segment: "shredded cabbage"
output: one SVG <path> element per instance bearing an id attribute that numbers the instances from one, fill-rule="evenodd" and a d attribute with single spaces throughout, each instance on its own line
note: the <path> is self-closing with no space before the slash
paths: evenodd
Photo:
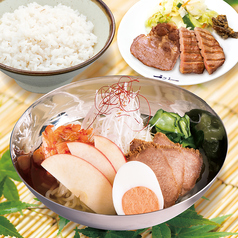
<path id="1" fill-rule="evenodd" d="M 194 16 L 201 16 L 205 11 L 206 13 L 207 7 L 205 3 L 205 0 L 189 0 L 191 1 L 187 1 L 187 3 L 185 7 L 188 12 Z"/>
<path id="2" fill-rule="evenodd" d="M 178 28 L 181 27 L 186 27 L 186 25 L 183 21 L 183 17 L 188 14 L 189 14 L 189 16 L 197 21 L 199 26 L 204 27 L 208 27 L 212 25 L 212 17 L 216 17 L 218 14 L 214 11 L 208 9 L 205 3 L 205 0 L 162 0 L 159 6 L 158 11 L 148 18 L 145 24 L 146 27 L 151 29 L 151 28 L 155 26 L 159 23 L 166 23 L 170 22 L 176 24 Z"/>

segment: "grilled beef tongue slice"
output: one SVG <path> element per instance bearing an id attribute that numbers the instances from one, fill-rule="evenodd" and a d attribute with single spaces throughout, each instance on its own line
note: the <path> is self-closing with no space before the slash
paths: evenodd
<path id="1" fill-rule="evenodd" d="M 198 41 L 199 48 L 201 49 L 201 54 L 204 60 L 205 67 L 209 74 L 211 74 L 217 70 L 220 66 L 222 66 L 225 61 L 225 56 L 224 52 L 222 48 L 218 42 L 214 37 L 208 30 L 197 27 L 195 27 L 194 31 L 197 39 Z"/>
<path id="2" fill-rule="evenodd" d="M 203 61 L 195 34 L 193 30 L 189 30 L 183 27 L 182 26 L 179 30 L 180 48 L 181 53 L 180 56 L 180 72 L 184 74 L 191 73 L 201 74 L 204 70 L 204 65 Z"/>
<path id="3" fill-rule="evenodd" d="M 179 32 L 175 24 L 169 23 L 159 23 L 157 26 L 153 27 L 148 35 L 142 34 L 138 36 L 134 39 L 130 49 L 131 54 L 139 60 L 144 64 L 150 67 L 153 67 L 162 70 L 167 71 L 172 70 L 178 58 L 180 53 L 179 46 Z"/>

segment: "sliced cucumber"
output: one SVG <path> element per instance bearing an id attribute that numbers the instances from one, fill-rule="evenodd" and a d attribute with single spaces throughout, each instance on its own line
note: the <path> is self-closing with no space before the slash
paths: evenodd
<path id="1" fill-rule="evenodd" d="M 183 19 L 184 24 L 186 24 L 187 28 L 191 28 L 189 29 L 194 30 L 195 27 L 201 27 L 201 23 L 198 22 L 191 14 L 187 13 L 182 19 Z"/>

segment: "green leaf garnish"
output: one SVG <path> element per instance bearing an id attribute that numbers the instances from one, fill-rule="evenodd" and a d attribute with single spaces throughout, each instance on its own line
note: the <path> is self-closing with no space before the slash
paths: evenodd
<path id="1" fill-rule="evenodd" d="M 4 184 L 7 177 L 6 175 L 0 182 L 0 198 L 1 198 L 3 194 Z"/>
<path id="2" fill-rule="evenodd" d="M 194 205 L 188 209 L 176 217 L 164 223 L 156 225 L 151 228 L 147 228 L 135 231 L 116 231 L 95 229 L 89 227 L 81 229 L 76 228 L 74 238 L 79 238 L 81 234 L 91 238 L 125 238 L 129 237 L 138 238 L 142 237 L 141 234 L 146 231 L 151 232 L 153 238 L 207 238 L 217 238 L 225 236 L 237 234 L 236 233 L 224 232 L 214 232 L 214 230 L 218 228 L 230 215 L 214 218 L 210 220 L 196 213 Z M 189 218 L 193 221 L 188 222 Z M 187 221 L 187 224 L 182 223 Z M 185 216 L 187 218 L 185 221 Z"/>
<path id="3" fill-rule="evenodd" d="M 63 217 L 59 216 L 59 224 L 58 222 L 59 229 L 57 235 L 59 235 L 64 227 L 70 222 L 69 220 Z"/>
<path id="4" fill-rule="evenodd" d="M 2 156 L 2 158 L 0 160 L 0 176 L 2 177 L 7 176 L 13 179 L 13 180 L 20 181 L 21 181 L 21 180 L 16 171 L 12 163 L 10 155 L 10 151 L 8 149 Z"/>
<path id="5" fill-rule="evenodd" d="M 21 181 L 12 163 L 9 150 L 3 154 L 1 159 L 0 160 L 0 181 L 4 181 L 0 186 L 0 198 L 3 194 L 7 200 L 19 200 L 19 197 L 17 188 L 15 184 L 11 179 L 13 179 L 17 181 Z M 2 189 L 2 193 L 1 191 Z"/>
<path id="6" fill-rule="evenodd" d="M 212 231 L 218 227 L 214 225 L 196 225 L 198 226 L 194 226 L 187 228 L 180 229 L 179 235 L 194 237 L 196 235 L 203 235 L 207 233 L 208 232 Z M 230 216 L 231 215 L 228 215 L 224 216 L 211 219 L 211 221 L 212 221 L 220 225 L 224 222 L 226 218 Z"/>
<path id="7" fill-rule="evenodd" d="M 165 223 L 163 223 L 152 227 L 152 237 L 161 238 L 171 238 L 171 231 L 167 224 Z"/>
<path id="8" fill-rule="evenodd" d="M 195 211 L 194 206 L 191 207 L 184 212 L 177 216 L 178 217 L 173 218 L 166 223 L 170 226 L 172 226 L 182 228 L 188 228 L 192 226 L 201 225 L 210 225 L 219 226 L 221 225 L 211 220 L 202 217 L 204 216 L 200 215 Z"/>
<path id="9" fill-rule="evenodd" d="M 0 216 L 0 235 L 7 236 L 15 237 L 19 238 L 23 238 L 18 232 L 12 223 L 10 223 L 10 221 L 6 218 L 2 216 Z"/>
<path id="10" fill-rule="evenodd" d="M 8 201 L 0 203 L 0 215 L 3 215 L 13 213 L 20 212 L 24 209 L 32 207 L 36 207 L 39 206 L 35 204 L 31 204 L 19 201 Z"/>
<path id="11" fill-rule="evenodd" d="M 74 238 L 76 238 L 80 237 L 80 234 L 82 234 L 88 237 L 93 238 L 141 238 L 140 232 L 141 233 L 147 230 L 147 227 L 146 229 L 142 229 L 135 231 L 119 231 L 107 230 L 103 230 L 87 227 L 82 229 L 75 228 L 75 234 Z"/>
<path id="12" fill-rule="evenodd" d="M 13 181 L 8 177 L 6 177 L 4 185 L 3 193 L 5 198 L 10 201 L 13 200 L 19 200 L 19 196 L 17 188 Z"/>

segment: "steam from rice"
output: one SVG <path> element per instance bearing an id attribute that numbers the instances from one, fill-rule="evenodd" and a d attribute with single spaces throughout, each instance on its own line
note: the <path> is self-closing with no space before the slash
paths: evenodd
<path id="1" fill-rule="evenodd" d="M 46 5 L 42 6 L 34 2 L 29 4 L 26 6 L 21 6 L 12 13 L 5 13 L 0 20 L 0 63 L 20 69 L 37 71 L 54 70 L 70 67 L 83 62 L 93 56 L 94 52 L 94 46 L 97 42 L 97 38 L 93 33 L 93 23 L 87 20 L 85 16 L 67 6 L 60 4 L 54 7 Z"/>

